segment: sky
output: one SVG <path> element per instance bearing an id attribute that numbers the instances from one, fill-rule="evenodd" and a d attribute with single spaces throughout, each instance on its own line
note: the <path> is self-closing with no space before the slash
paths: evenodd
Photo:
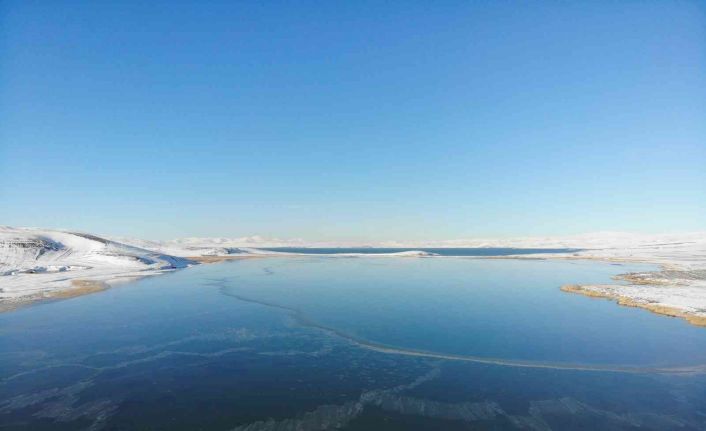
<path id="1" fill-rule="evenodd" d="M 693 1 L 496 2 L 464 1 L 416 2 L 222 2 L 194 1 L 112 2 L 0 1 L 0 225 L 73 229 L 111 235 L 161 239 L 192 236 L 260 236 L 317 240 L 415 240 L 574 234 L 598 231 L 664 233 L 706 230 L 706 3 Z"/>

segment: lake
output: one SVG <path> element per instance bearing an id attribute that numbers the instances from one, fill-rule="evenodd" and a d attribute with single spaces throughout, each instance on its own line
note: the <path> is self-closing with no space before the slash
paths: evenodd
<path id="1" fill-rule="evenodd" d="M 539 248 L 493 248 L 489 247 L 477 248 L 411 248 L 349 247 L 275 247 L 273 248 L 264 248 L 263 250 L 278 252 L 320 255 L 353 254 L 368 254 L 370 255 L 421 251 L 442 256 L 453 256 L 457 257 L 466 256 L 500 256 L 561 253 L 573 253 L 582 249 L 561 249 Z"/>
<path id="2" fill-rule="evenodd" d="M 646 265 L 621 265 L 575 260 L 444 258 L 338 257 L 322 255 L 247 259 L 200 266 L 116 287 L 107 291 L 60 302 L 45 303 L 0 315 L 0 428 L 12 430 L 222 430 L 419 429 L 567 430 L 590 429 L 706 430 L 706 384 L 702 364 L 706 364 L 706 330 L 679 320 L 558 290 L 565 283 L 609 283 L 613 274 L 654 269 Z"/>

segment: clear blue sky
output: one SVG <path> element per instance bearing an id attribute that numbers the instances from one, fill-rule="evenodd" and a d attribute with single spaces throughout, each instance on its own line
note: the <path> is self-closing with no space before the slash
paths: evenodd
<path id="1" fill-rule="evenodd" d="M 485 236 L 552 235 L 607 230 L 662 232 L 706 230 L 706 5 L 702 2 L 466 2 L 183 2 L 122 2 L 0 1 L 0 224 L 81 229 L 98 233 L 155 238 L 260 235 L 314 239 L 440 239 Z"/>

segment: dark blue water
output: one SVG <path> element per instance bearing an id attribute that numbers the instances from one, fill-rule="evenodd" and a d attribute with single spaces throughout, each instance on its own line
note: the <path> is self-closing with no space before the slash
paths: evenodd
<path id="1" fill-rule="evenodd" d="M 469 429 L 655 429 L 706 429 L 706 380 L 701 373 L 677 374 L 653 371 L 653 367 L 689 366 L 706 363 L 706 331 L 679 320 L 559 291 L 563 283 L 610 282 L 611 275 L 649 267 L 611 265 L 593 262 L 456 258 L 450 259 L 291 257 L 241 260 L 217 265 L 204 265 L 66 301 L 47 303 L 0 315 L 0 428 L 11 430 L 104 430 Z M 498 360 L 495 364 L 464 361 L 466 357 Z M 591 371 L 571 370 L 572 364 L 599 367 Z"/>

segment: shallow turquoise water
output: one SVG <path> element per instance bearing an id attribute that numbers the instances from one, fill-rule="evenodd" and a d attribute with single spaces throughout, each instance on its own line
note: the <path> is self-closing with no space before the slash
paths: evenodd
<path id="1" fill-rule="evenodd" d="M 702 374 L 682 375 L 526 368 L 445 360 L 400 354 L 409 351 L 556 364 L 587 364 L 610 369 L 612 364 L 637 370 L 655 366 L 666 367 L 706 363 L 706 331 L 679 320 L 559 291 L 561 284 L 609 282 L 612 275 L 651 267 L 572 261 L 447 258 L 336 258 L 324 256 L 252 259 L 196 267 L 71 300 L 43 304 L 0 315 L 0 428 L 21 430 L 128 429 L 210 430 L 249 429 L 484 429 L 706 429 L 706 381 Z M 399 355 L 366 348 L 366 343 L 397 348 Z"/>

